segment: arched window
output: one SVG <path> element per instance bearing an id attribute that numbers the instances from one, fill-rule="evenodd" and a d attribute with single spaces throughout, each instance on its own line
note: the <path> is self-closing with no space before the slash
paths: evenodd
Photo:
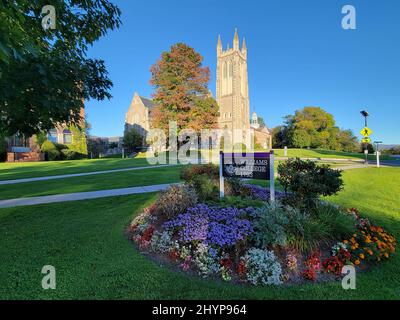
<path id="1" fill-rule="evenodd" d="M 66 144 L 71 144 L 72 142 L 72 134 L 70 130 L 66 129 L 64 129 L 63 132 L 63 143 Z"/>
<path id="2" fill-rule="evenodd" d="M 58 141 L 57 134 L 57 130 L 55 129 L 51 129 L 48 134 L 47 136 L 48 140 L 54 143 L 57 143 Z"/>

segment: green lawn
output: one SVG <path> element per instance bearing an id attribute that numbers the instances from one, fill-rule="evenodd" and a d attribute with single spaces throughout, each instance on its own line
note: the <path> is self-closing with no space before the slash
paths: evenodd
<path id="1" fill-rule="evenodd" d="M 136 250 L 123 233 L 132 218 L 145 206 L 155 200 L 155 194 L 129 196 L 0 210 L 0 255 L 1 259 L 0 278 L 0 299 L 7 299 L 210 299 L 400 299 L 400 257 L 398 253 L 393 259 L 366 273 L 357 276 L 357 291 L 344 291 L 338 282 L 285 287 L 250 287 L 209 281 L 191 277 L 181 272 L 177 273 L 169 268 L 162 267 L 148 259 Z M 344 172 L 345 191 L 330 200 L 350 207 L 354 206 L 361 209 L 363 213 L 395 234 L 400 240 L 400 169 L 395 168 L 353 170 Z M 53 265 L 57 272 L 57 289 L 52 291 L 41 290 L 41 270 L 43 265 Z"/>
<path id="2" fill-rule="evenodd" d="M 148 164 L 146 158 L 142 157 L 141 158 L 129 159 L 122 159 L 108 158 L 88 160 L 59 161 L 14 163 L 0 163 L 0 180 L 8 180 L 56 175 L 92 172 L 107 170 L 120 169 L 141 166 L 147 166 Z"/>
<path id="3" fill-rule="evenodd" d="M 310 150 L 306 149 L 288 149 L 287 157 L 291 157 L 312 158 L 327 158 L 350 159 L 360 159 L 365 160 L 365 155 L 361 153 L 348 153 L 344 152 L 327 150 L 311 149 Z M 275 155 L 278 157 L 284 157 L 284 149 L 274 149 Z M 381 156 L 381 160 L 393 160 L 393 158 L 386 156 Z M 368 157 L 369 160 L 376 160 L 376 156 L 370 154 Z"/>
<path id="4" fill-rule="evenodd" d="M 111 189 L 126 188 L 130 187 L 163 184 L 174 182 L 179 182 L 180 178 L 180 172 L 183 166 L 173 166 L 164 168 L 152 168 L 122 172 L 110 173 L 52 180 L 21 183 L 8 185 L 0 185 L 0 200 L 18 198 L 70 193 L 84 192 Z"/>

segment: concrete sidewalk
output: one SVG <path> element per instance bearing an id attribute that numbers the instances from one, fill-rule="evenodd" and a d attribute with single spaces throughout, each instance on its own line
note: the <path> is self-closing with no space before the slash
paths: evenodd
<path id="1" fill-rule="evenodd" d="M 21 198 L 5 200 L 0 200 L 0 208 L 6 208 L 22 206 L 29 206 L 41 204 L 45 204 L 63 202 L 83 200 L 94 199 L 108 197 L 120 196 L 137 194 L 157 192 L 164 190 L 175 184 L 167 184 L 146 186 L 118 189 L 104 190 L 88 192 L 43 196 L 37 197 Z"/>
<path id="2" fill-rule="evenodd" d="M 135 167 L 120 169 L 116 169 L 101 171 L 90 172 L 84 173 L 69 174 L 63 175 L 47 176 L 43 177 L 27 178 L 11 180 L 6 180 L 0 181 L 0 185 L 5 185 L 22 183 L 31 182 L 51 180 L 61 179 L 68 178 L 86 176 L 103 174 L 112 173 L 132 171 L 138 170 L 142 170 L 160 168 L 176 166 L 180 164 L 171 164 L 169 165 L 151 165 L 143 167 Z"/>

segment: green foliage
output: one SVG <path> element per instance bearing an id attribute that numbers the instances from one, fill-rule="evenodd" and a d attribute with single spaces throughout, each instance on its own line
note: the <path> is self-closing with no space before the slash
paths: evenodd
<path id="1" fill-rule="evenodd" d="M 193 165 L 185 167 L 181 172 L 181 177 L 184 181 L 189 183 L 194 180 L 195 177 L 201 175 L 207 175 L 209 178 L 214 179 L 218 179 L 219 177 L 219 168 L 217 165 L 211 164 L 206 164 L 202 165 Z"/>
<path id="2" fill-rule="evenodd" d="M 300 148 L 309 147 L 311 144 L 311 136 L 304 130 L 296 130 L 293 134 L 293 145 Z"/>
<path id="3" fill-rule="evenodd" d="M 61 151 L 61 155 L 63 160 L 75 160 L 79 158 L 77 155 L 78 154 L 74 151 L 69 149 L 62 149 Z"/>
<path id="4" fill-rule="evenodd" d="M 209 201 L 218 200 L 219 196 L 219 166 L 212 164 L 206 164 L 204 165 L 193 165 L 183 169 L 181 172 L 181 179 L 183 180 L 194 188 L 202 201 Z M 230 196 L 239 196 L 237 195 L 247 196 L 242 192 L 244 191 L 248 192 L 248 190 L 243 187 L 243 182 L 239 179 L 231 178 L 227 178 L 225 181 L 225 195 Z M 250 194 L 247 194 L 248 197 Z"/>
<path id="5" fill-rule="evenodd" d="M 278 172 L 279 176 L 278 180 L 285 192 L 285 202 L 293 206 L 311 209 L 315 206 L 319 196 L 330 196 L 338 193 L 343 187 L 343 181 L 341 177 L 342 174 L 340 170 L 331 169 L 328 165 L 319 165 L 310 160 L 304 161 L 298 158 L 294 159 L 292 158 L 278 164 Z"/>
<path id="6" fill-rule="evenodd" d="M 328 243 L 328 241 L 332 239 L 332 235 L 330 227 L 325 223 L 321 221 L 310 216 L 304 215 L 304 219 L 302 219 L 302 229 L 294 229 L 294 232 L 289 235 L 287 245 L 292 248 L 301 252 L 310 252 L 317 249 L 322 242 Z"/>
<path id="7" fill-rule="evenodd" d="M 0 131 L 9 136 L 19 133 L 29 136 L 53 128 L 55 123 L 79 124 L 81 120 L 81 110 L 84 106 L 84 101 L 90 99 L 102 100 L 111 97 L 109 91 L 112 86 L 103 60 L 90 59 L 86 56 L 88 47 L 111 29 L 118 28 L 120 24 L 120 11 L 117 6 L 106 0 L 70 1 L 51 1 L 56 11 L 56 29 L 44 31 L 41 24 L 43 1 L 16 0 L 17 1 L 0 2 L 0 19 L 2 38 L 0 52 L 0 107 L 2 114 L 0 118 Z"/>
<path id="8" fill-rule="evenodd" d="M 329 231 L 332 237 L 336 237 L 342 239 L 346 239 L 354 233 L 355 227 L 355 221 L 354 217 L 345 212 L 338 207 L 332 204 L 319 202 L 315 210 L 315 215 L 317 219 L 326 225 L 331 229 Z"/>
<path id="9" fill-rule="evenodd" d="M 296 147 L 301 148 L 308 147 L 350 152 L 359 152 L 359 143 L 351 130 L 342 130 L 335 126 L 335 121 L 333 116 L 322 109 L 318 107 L 306 107 L 301 110 L 297 110 L 294 115 L 289 115 L 285 117 L 285 125 L 276 127 L 272 130 L 273 138 L 273 146 L 276 148 L 282 148 L 286 146 L 290 148 Z"/>
<path id="10" fill-rule="evenodd" d="M 194 177 L 191 183 L 191 186 L 195 189 L 198 196 L 201 201 L 212 201 L 218 199 L 219 195 L 219 187 L 218 182 L 219 181 L 210 179 L 207 175 L 206 176 L 205 174 Z"/>
<path id="11" fill-rule="evenodd" d="M 123 140 L 124 148 L 128 151 L 126 152 L 131 153 L 133 152 L 138 148 L 143 146 L 143 138 L 136 130 L 132 128 L 131 130 L 125 132 Z"/>
<path id="12" fill-rule="evenodd" d="M 186 186 L 180 186 L 172 185 L 168 190 L 161 192 L 159 197 L 156 203 L 158 209 L 166 218 L 171 219 L 176 217 L 177 215 L 185 213 L 187 209 L 194 206 L 197 202 L 197 196 L 194 190 Z"/>
<path id="13" fill-rule="evenodd" d="M 7 158 L 7 145 L 4 137 L 0 134 L 0 162 L 5 161 Z"/>
<path id="14" fill-rule="evenodd" d="M 72 143 L 67 146 L 67 149 L 74 152 L 75 154 L 73 158 L 74 159 L 79 159 L 86 158 L 88 154 L 87 140 L 86 133 L 86 127 L 83 125 L 70 125 L 68 129 L 71 131 L 72 135 Z"/>
<path id="15" fill-rule="evenodd" d="M 41 151 L 47 154 L 49 160 L 52 161 L 59 159 L 60 155 L 60 151 L 59 151 L 54 143 L 48 140 L 47 140 L 42 144 L 41 149 Z"/>
<path id="16" fill-rule="evenodd" d="M 267 204 L 260 208 L 256 210 L 253 224 L 254 230 L 253 239 L 258 247 L 265 248 L 269 246 L 274 246 L 278 245 L 283 246 L 285 245 L 287 240 L 286 233 L 285 229 L 289 222 L 289 221 L 285 207 L 278 203 L 272 204 Z"/>
<path id="17" fill-rule="evenodd" d="M 37 133 L 34 138 L 35 140 L 35 142 L 40 148 L 41 146 L 47 139 L 47 133 L 44 131 Z"/>

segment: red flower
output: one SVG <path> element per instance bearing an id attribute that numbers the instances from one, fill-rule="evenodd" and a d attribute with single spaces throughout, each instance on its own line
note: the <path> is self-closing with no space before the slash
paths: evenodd
<path id="1" fill-rule="evenodd" d="M 220 260 L 220 265 L 224 267 L 229 270 L 231 270 L 232 266 L 232 260 L 228 257 L 226 258 L 224 258 Z"/>
<path id="2" fill-rule="evenodd" d="M 320 268 L 321 261 L 320 258 L 320 252 L 316 251 L 318 252 L 314 252 L 305 262 L 305 266 L 309 269 L 313 269 L 316 271 L 318 271 Z"/>
<path id="3" fill-rule="evenodd" d="M 301 275 L 304 279 L 312 281 L 316 281 L 317 275 L 317 273 L 315 269 L 311 268 L 307 268 L 306 270 L 301 273 Z"/>
<path id="4" fill-rule="evenodd" d="M 148 227 L 143 233 L 141 237 L 141 241 L 143 242 L 147 242 L 151 240 L 152 237 L 155 230 L 154 225 L 153 227 L 152 225 Z"/>
<path id="5" fill-rule="evenodd" d="M 246 277 L 247 271 L 247 270 L 246 266 L 245 261 L 241 260 L 238 265 L 237 270 L 238 275 L 243 278 Z"/>
<path id="6" fill-rule="evenodd" d="M 170 259 L 174 262 L 176 262 L 179 258 L 179 254 L 177 250 L 175 249 L 172 250 L 168 252 L 170 253 L 168 254 Z"/>
<path id="7" fill-rule="evenodd" d="M 337 274 L 335 275 L 340 275 L 343 267 L 344 265 L 343 261 L 337 256 L 333 256 L 335 257 L 327 258 L 323 263 L 323 267 L 325 271 L 325 272 L 330 273 Z"/>

